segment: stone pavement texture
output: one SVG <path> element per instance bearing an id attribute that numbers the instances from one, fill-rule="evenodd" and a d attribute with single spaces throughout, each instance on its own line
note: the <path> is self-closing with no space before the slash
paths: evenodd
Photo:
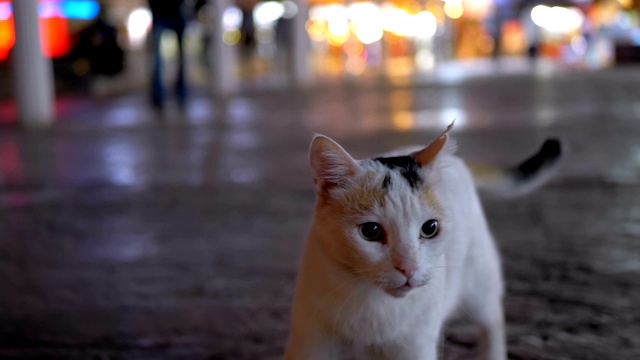
<path id="1" fill-rule="evenodd" d="M 459 154 L 470 159 L 512 163 L 531 153 L 547 136 L 563 136 L 571 150 L 560 174 L 546 187 L 527 197 L 509 201 L 484 196 L 486 211 L 504 258 L 509 351 L 510 359 L 640 359 L 640 68 L 625 68 L 596 72 L 573 72 L 548 76 L 525 74 L 405 85 L 329 86 L 309 92 L 282 91 L 249 93 L 216 103 L 197 96 L 182 116 L 173 110 L 160 119 L 147 109 L 143 98 L 135 96 L 98 100 L 76 98 L 58 101 L 62 119 L 49 131 L 0 130 L 0 359 L 277 359 L 283 350 L 297 264 L 314 202 L 306 151 L 313 132 L 329 134 L 358 156 L 369 156 L 398 146 L 426 143 L 455 117 Z M 475 345 L 475 330 L 462 321 L 448 326 L 443 359 L 470 359 Z"/>

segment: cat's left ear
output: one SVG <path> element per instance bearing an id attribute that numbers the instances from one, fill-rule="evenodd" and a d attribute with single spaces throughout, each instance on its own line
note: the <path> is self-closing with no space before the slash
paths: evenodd
<path id="1" fill-rule="evenodd" d="M 313 139 L 309 150 L 310 164 L 313 171 L 314 183 L 322 189 L 326 189 L 342 185 L 345 182 L 356 173 L 358 166 L 355 160 L 337 143 L 328 137 L 320 135 L 316 135 Z"/>
<path id="2" fill-rule="evenodd" d="M 453 121 L 441 135 L 426 147 L 412 154 L 412 155 L 421 168 L 432 163 L 439 153 L 440 154 L 443 150 L 453 153 L 456 147 L 455 142 L 450 139 L 449 133 L 454 126 L 455 120 Z"/>

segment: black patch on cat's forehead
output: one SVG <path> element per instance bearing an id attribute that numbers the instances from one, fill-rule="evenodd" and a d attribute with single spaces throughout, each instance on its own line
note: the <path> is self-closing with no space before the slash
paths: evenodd
<path id="1" fill-rule="evenodd" d="M 384 178 L 382 184 L 382 189 L 385 190 L 389 189 L 389 188 L 391 185 L 391 178 L 390 174 L 387 173 Z"/>
<path id="2" fill-rule="evenodd" d="M 422 180 L 419 173 L 420 166 L 413 157 L 409 156 L 399 156 L 395 157 L 384 157 L 374 158 L 373 160 L 378 162 L 382 164 L 392 170 L 400 172 L 403 177 L 413 189 L 417 189 Z"/>

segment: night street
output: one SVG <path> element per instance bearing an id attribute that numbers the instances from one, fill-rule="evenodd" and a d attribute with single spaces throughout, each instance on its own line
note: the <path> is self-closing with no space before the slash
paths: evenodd
<path id="1" fill-rule="evenodd" d="M 314 131 L 332 136 L 357 156 L 366 157 L 400 146 L 427 143 L 455 117 L 459 154 L 468 159 L 514 163 L 531 154 L 548 135 L 565 139 L 570 151 L 559 175 L 540 191 L 521 199 L 505 200 L 484 196 L 486 211 L 503 256 L 507 287 L 506 305 L 509 353 L 511 359 L 636 359 L 640 357 L 640 100 L 640 70 L 632 67 L 598 72 L 571 72 L 546 76 L 527 74 L 482 77 L 396 86 L 373 83 L 366 86 L 331 85 L 311 91 L 254 92 L 215 103 L 200 95 L 191 102 L 184 117 L 171 109 L 162 121 L 147 107 L 143 96 L 93 100 L 72 97 L 58 100 L 58 112 L 64 118 L 47 131 L 0 130 L 0 353 L 2 359 L 277 359 L 282 353 L 287 332 L 296 268 L 315 198 L 307 162 L 307 148 Z M 469 359 L 476 343 L 475 329 L 458 321 L 446 329 L 445 359 Z"/>

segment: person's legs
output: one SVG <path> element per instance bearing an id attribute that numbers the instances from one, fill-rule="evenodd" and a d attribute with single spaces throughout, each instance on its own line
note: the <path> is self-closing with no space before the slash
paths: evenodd
<path id="1" fill-rule="evenodd" d="M 152 56 L 153 60 L 152 69 L 152 81 L 151 96 L 153 105 L 160 108 L 164 105 L 164 96 L 165 98 L 162 76 L 162 57 L 160 49 L 161 36 L 165 27 L 160 21 L 154 21 L 152 28 Z"/>
<path id="2" fill-rule="evenodd" d="M 184 105 L 187 97 L 187 90 L 185 68 L 185 59 L 183 37 L 185 28 L 185 24 L 181 21 L 176 27 L 175 29 L 177 37 L 178 49 L 178 71 L 176 83 L 176 94 L 179 105 Z"/>

